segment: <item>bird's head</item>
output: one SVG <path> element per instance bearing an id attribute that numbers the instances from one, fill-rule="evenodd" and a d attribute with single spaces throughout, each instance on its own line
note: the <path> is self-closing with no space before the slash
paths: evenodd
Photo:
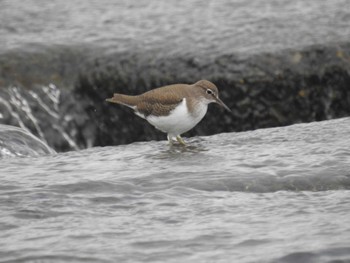
<path id="1" fill-rule="evenodd" d="M 219 98 L 218 89 L 216 86 L 216 85 L 209 81 L 205 80 L 201 80 L 193 84 L 197 87 L 200 88 L 200 91 L 202 98 L 203 96 L 208 103 L 216 103 L 218 104 L 228 111 L 231 112 L 231 111 L 225 103 Z"/>

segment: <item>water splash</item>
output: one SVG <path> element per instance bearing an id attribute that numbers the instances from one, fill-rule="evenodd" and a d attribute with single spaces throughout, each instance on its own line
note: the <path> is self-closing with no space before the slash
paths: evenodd
<path id="1" fill-rule="evenodd" d="M 69 133 L 66 128 L 69 127 L 69 123 L 72 119 L 67 119 L 65 114 L 60 107 L 61 99 L 60 99 L 62 91 L 54 84 L 50 84 L 46 86 L 35 87 L 30 90 L 14 86 L 9 87 L 3 90 L 4 94 L 1 94 L 0 99 L 0 106 L 3 110 L 0 119 L 1 123 L 17 126 L 38 136 L 44 142 L 52 145 L 56 142 L 51 138 L 58 136 L 60 139 L 68 144 L 70 149 L 79 150 L 79 147 L 72 136 Z"/>
<path id="2" fill-rule="evenodd" d="M 38 94 L 33 91 L 29 91 L 29 94 L 35 99 L 45 112 L 46 112 L 52 117 L 57 119 L 59 118 L 59 114 L 57 113 L 58 109 L 57 104 L 53 104 L 54 108 L 56 108 L 55 111 L 51 110 L 48 105 L 43 102 Z"/>
<path id="3" fill-rule="evenodd" d="M 17 157 L 31 157 L 49 154 L 53 154 L 56 152 L 52 149 L 45 143 L 26 130 L 18 127 L 8 125 L 4 125 L 0 124 L 0 158 Z"/>
<path id="4" fill-rule="evenodd" d="M 40 139 L 47 143 L 45 136 L 41 128 L 40 127 L 39 122 L 35 116 L 34 116 L 28 101 L 27 100 L 19 91 L 19 87 L 10 87 L 9 91 L 10 95 L 10 103 L 14 106 L 16 111 L 20 111 L 24 113 L 25 117 L 29 119 L 34 127 L 37 134 L 39 135 Z M 30 130 L 26 127 L 25 128 L 26 130 Z"/>
<path id="5" fill-rule="evenodd" d="M 56 111 L 60 110 L 59 109 L 60 97 L 61 92 L 54 84 L 50 84 L 47 86 L 43 86 L 42 89 L 43 91 L 47 96 L 53 103 L 53 106 Z"/>

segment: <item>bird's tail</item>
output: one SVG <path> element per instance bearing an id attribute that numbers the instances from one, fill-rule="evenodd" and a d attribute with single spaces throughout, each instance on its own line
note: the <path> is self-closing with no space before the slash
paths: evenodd
<path id="1" fill-rule="evenodd" d="M 109 98 L 105 100 L 108 102 L 120 104 L 127 106 L 131 108 L 135 108 L 135 107 L 137 103 L 137 96 L 133 96 L 121 94 L 115 93 L 112 98 Z"/>

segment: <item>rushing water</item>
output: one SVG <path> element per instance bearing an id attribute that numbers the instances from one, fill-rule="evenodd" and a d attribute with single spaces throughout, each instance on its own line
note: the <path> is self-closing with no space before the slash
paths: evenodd
<path id="1" fill-rule="evenodd" d="M 188 147 L 168 146 L 166 141 L 136 143 L 129 145 L 94 148 L 86 150 L 24 158 L 17 157 L 3 159 L 0 165 L 0 262 L 236 262 L 335 262 L 349 262 L 350 258 L 350 168 L 350 117 L 343 119 L 247 132 L 221 134 L 208 137 L 198 137 L 187 139 Z"/>
<path id="2" fill-rule="evenodd" d="M 72 1 L 51 0 L 38 4 L 38 0 L 0 0 L 0 50 L 27 46 L 27 50 L 35 50 L 35 42 L 44 45 L 50 44 L 69 45 L 87 45 L 91 44 L 102 47 L 108 52 L 115 50 L 123 51 L 128 50 L 155 50 L 163 56 L 186 53 L 193 53 L 207 57 L 216 54 L 236 52 L 252 53 L 264 51 L 275 51 L 280 49 L 339 41 L 349 41 L 349 12 L 347 0 L 314 0 L 304 1 L 272 0 L 266 1 L 252 0 L 248 3 L 243 0 L 235 0 L 207 1 L 199 0 L 177 1 L 138 0 L 118 1 L 107 0 L 91 1 L 78 0 Z"/>

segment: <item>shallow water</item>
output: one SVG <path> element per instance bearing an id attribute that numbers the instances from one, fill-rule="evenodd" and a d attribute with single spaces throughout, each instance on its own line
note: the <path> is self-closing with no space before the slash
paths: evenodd
<path id="1" fill-rule="evenodd" d="M 145 142 L 113 147 L 104 147 L 32 158 L 16 158 L 4 159 L 0 164 L 0 230 L 0 254 L 1 262 L 108 262 L 330 262 L 334 260 L 350 261 L 350 229 L 349 225 L 350 207 L 350 152 L 349 147 L 350 117 L 338 120 L 238 133 L 232 133 L 186 139 L 189 145 L 186 149 L 179 146 L 169 147 L 165 141 L 155 142 Z"/>

